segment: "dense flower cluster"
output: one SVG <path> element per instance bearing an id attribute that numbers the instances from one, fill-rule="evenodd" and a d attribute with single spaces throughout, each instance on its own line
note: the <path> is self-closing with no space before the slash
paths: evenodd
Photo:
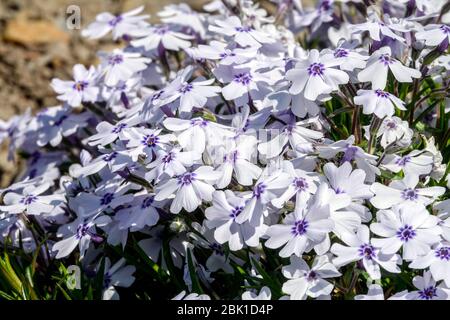
<path id="1" fill-rule="evenodd" d="M 195 12 L 186 4 L 170 5 L 158 14 L 161 24 L 150 24 L 142 7 L 120 15 L 103 13 L 81 33 L 92 40 L 111 35 L 120 45 L 111 52 L 99 52 L 99 66 L 74 65 L 72 79 L 54 79 L 51 83 L 62 105 L 49 107 L 34 115 L 29 112 L 1 123 L 1 140 L 9 138 L 9 160 L 25 159 L 26 167 L 14 183 L 4 190 L 0 210 L 0 240 L 5 247 L 20 248 L 26 252 L 45 251 L 47 263 L 61 258 L 65 265 L 80 264 L 86 281 L 101 273 L 104 299 L 117 299 L 121 293 L 137 292 L 141 297 L 156 295 L 161 287 L 167 299 L 328 299 L 332 298 L 369 299 L 450 299 L 450 180 L 448 175 L 450 110 L 449 89 L 450 58 L 448 54 L 450 31 L 447 1 L 382 1 L 382 5 L 368 5 L 368 1 L 319 1 L 316 8 L 303 8 L 299 0 L 273 0 L 274 17 L 250 0 L 215 0 L 204 7 L 205 13 Z"/>

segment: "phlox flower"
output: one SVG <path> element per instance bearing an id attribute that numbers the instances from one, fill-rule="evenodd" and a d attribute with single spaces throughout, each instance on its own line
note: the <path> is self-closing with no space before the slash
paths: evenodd
<path id="1" fill-rule="evenodd" d="M 251 159 L 256 151 L 257 139 L 253 136 L 240 135 L 236 138 L 231 140 L 230 146 L 227 145 L 220 150 L 223 152 L 223 158 L 218 160 L 219 164 L 217 170 L 222 172 L 222 177 L 217 182 L 217 188 L 224 188 L 228 186 L 232 179 L 233 173 L 238 183 L 244 186 L 252 185 L 253 181 L 254 180 L 258 179 L 261 174 L 262 170 L 259 166 L 251 162 Z"/>
<path id="2" fill-rule="evenodd" d="M 288 201 L 295 196 L 295 203 L 301 205 L 305 205 L 312 195 L 316 193 L 319 182 L 319 177 L 311 173 L 298 169 L 294 168 L 293 164 L 288 161 L 283 161 L 283 170 L 290 175 L 291 181 L 286 190 L 278 197 L 271 201 L 275 207 L 280 208 Z"/>
<path id="3" fill-rule="evenodd" d="M 254 247 L 259 244 L 259 239 L 264 233 L 267 227 L 264 225 L 253 227 L 248 221 L 241 224 L 236 223 L 236 219 L 242 212 L 245 205 L 245 199 L 235 195 L 229 190 L 224 191 L 216 191 L 213 193 L 212 206 L 207 208 L 205 211 L 205 215 L 207 219 L 206 224 L 209 228 L 214 229 L 214 237 L 217 242 L 221 244 L 228 243 L 230 250 L 235 251 L 242 249 L 245 244 L 249 246 Z"/>
<path id="4" fill-rule="evenodd" d="M 131 45 L 135 47 L 143 47 L 146 51 L 157 50 L 161 53 L 164 49 L 169 50 L 178 51 L 181 49 L 187 48 L 191 46 L 191 42 L 189 41 L 195 37 L 174 30 L 173 25 L 163 24 L 161 25 L 149 26 L 149 27 L 130 30 L 129 35 L 136 39 L 131 41 Z"/>
<path id="5" fill-rule="evenodd" d="M 42 195 L 52 186 L 48 183 L 44 183 L 40 185 L 29 185 L 24 188 L 21 193 L 11 192 L 7 192 L 4 197 L 3 200 L 4 205 L 0 206 L 1 211 L 11 214 L 18 214 L 24 212 L 30 215 L 38 215 L 51 212 L 59 204 L 66 200 L 63 194 L 54 193 L 49 195 Z"/>
<path id="6" fill-rule="evenodd" d="M 424 152 L 419 150 L 413 150 L 408 154 L 404 156 L 400 156 L 392 154 L 386 156 L 382 163 L 383 167 L 393 172 L 397 173 L 401 171 L 406 175 L 417 175 L 417 176 L 429 174 L 433 167 L 433 158 L 428 152 Z"/>
<path id="7" fill-rule="evenodd" d="M 413 279 L 413 284 L 418 290 L 411 291 L 409 292 L 406 290 L 398 293 L 389 298 L 389 300 L 448 300 L 450 292 L 450 290 L 442 284 L 438 284 L 433 278 L 431 272 L 425 271 L 422 276 L 415 276 Z"/>
<path id="8" fill-rule="evenodd" d="M 443 241 L 436 246 L 425 255 L 419 257 L 413 261 L 409 264 L 409 268 L 414 269 L 422 269 L 429 268 L 429 269 L 434 280 L 437 281 L 443 280 L 446 286 L 450 288 L 450 243 Z"/>
<path id="9" fill-rule="evenodd" d="M 311 268 L 308 265 L 302 258 L 295 256 L 290 256 L 290 264 L 282 268 L 283 276 L 289 279 L 282 285 L 282 291 L 290 295 L 290 300 L 304 300 L 308 297 L 316 298 L 323 295 L 328 295 L 332 292 L 334 285 L 326 280 L 325 279 L 336 277 L 342 275 L 330 261 L 328 256 L 322 255 L 315 258 Z"/>
<path id="10" fill-rule="evenodd" d="M 175 118 L 168 118 L 163 121 L 163 124 L 167 129 L 176 133 L 178 143 L 179 143 L 185 151 L 195 151 L 200 154 L 204 152 L 207 145 L 217 146 L 222 144 L 224 139 L 233 137 L 235 134 L 226 126 L 200 118 L 192 118 L 191 120 Z"/>
<path id="11" fill-rule="evenodd" d="M 313 150 L 312 145 L 324 137 L 322 132 L 307 128 L 308 125 L 315 122 L 316 118 L 312 118 L 292 124 L 285 125 L 281 130 L 275 130 L 275 136 L 269 141 L 260 143 L 258 147 L 258 151 L 269 159 L 278 156 L 282 151 L 286 144 L 289 143 L 292 149 L 301 153 L 307 153 Z"/>
<path id="12" fill-rule="evenodd" d="M 282 193 L 283 189 L 289 185 L 290 181 L 288 174 L 279 170 L 273 172 L 269 172 L 269 169 L 266 169 L 255 183 L 249 199 L 246 202 L 243 211 L 235 220 L 240 224 L 248 221 L 253 227 L 260 226 L 265 215 L 267 215 L 267 210 L 266 206 L 274 199 L 278 197 Z"/>
<path id="13" fill-rule="evenodd" d="M 284 246 L 278 254 L 282 257 L 288 257 L 294 254 L 300 257 L 305 252 L 309 252 L 312 248 L 325 240 L 326 236 L 334 227 L 334 223 L 330 218 L 330 209 L 328 205 L 320 205 L 314 204 L 310 206 L 300 204 L 296 206 L 295 211 L 287 215 L 282 224 L 276 224 L 269 227 L 266 233 L 269 238 L 265 244 L 266 247 L 274 249 Z"/>
<path id="14" fill-rule="evenodd" d="M 221 89 L 219 86 L 210 86 L 214 83 L 214 79 L 207 80 L 198 78 L 191 82 L 187 82 L 191 76 L 194 70 L 191 66 L 178 72 L 178 76 L 166 87 L 164 92 L 160 97 L 159 105 L 164 105 L 170 103 L 175 104 L 177 109 L 183 113 L 191 112 L 193 107 L 201 108 L 204 107 L 208 99 L 217 96 Z"/>
<path id="15" fill-rule="evenodd" d="M 92 23 L 81 32 L 82 36 L 92 39 L 96 39 L 104 37 L 107 34 L 112 31 L 113 39 L 116 40 L 126 35 L 130 30 L 148 25 L 148 24 L 145 20 L 149 18 L 149 15 L 137 15 L 143 12 L 145 6 L 140 6 L 140 7 L 116 16 L 108 12 L 102 13 L 96 16 L 96 21 Z"/>
<path id="16" fill-rule="evenodd" d="M 409 145 L 413 135 L 413 130 L 409 128 L 408 122 L 403 120 L 398 117 L 394 116 L 392 117 L 385 117 L 383 120 L 377 133 L 377 138 L 381 137 L 380 143 L 383 148 L 387 148 L 389 145 L 394 144 L 403 147 Z M 366 136 L 368 140 L 370 136 L 369 127 L 364 127 L 366 131 Z"/>
<path id="17" fill-rule="evenodd" d="M 331 248 L 331 252 L 336 256 L 333 260 L 333 264 L 338 267 L 343 266 L 355 261 L 360 261 L 362 265 L 371 278 L 375 280 L 380 279 L 381 275 L 380 267 L 392 273 L 399 273 L 400 269 L 397 265 L 401 260 L 399 256 L 394 254 L 387 255 L 382 253 L 380 249 L 371 244 L 369 228 L 365 225 L 361 225 L 355 235 L 348 234 L 342 237 L 343 241 L 347 246 L 338 243 L 334 243 Z"/>
<path id="18" fill-rule="evenodd" d="M 447 47 L 450 40 L 450 26 L 442 24 L 443 25 L 429 25 L 425 26 L 424 30 L 415 33 L 415 37 L 417 40 L 424 41 L 426 46 L 436 46 L 446 44 Z"/>
<path id="19" fill-rule="evenodd" d="M 122 258 L 113 265 L 111 267 L 111 262 L 109 258 L 105 258 L 104 266 L 103 285 L 103 291 L 102 300 L 119 300 L 119 295 L 115 287 L 121 287 L 126 288 L 130 287 L 133 283 L 136 278 L 132 275 L 136 271 L 135 267 L 130 265 L 126 266 L 126 262 L 125 258 Z"/>
<path id="20" fill-rule="evenodd" d="M 431 246 L 437 244 L 440 240 L 441 229 L 438 224 L 440 220 L 435 216 L 429 214 L 425 207 L 416 204 L 407 206 L 395 206 L 390 210 L 380 210 L 377 214 L 377 222 L 372 223 L 370 226 L 371 231 L 376 235 L 384 238 L 372 238 L 372 244 L 381 249 L 384 254 L 393 254 L 398 252 L 402 247 L 402 253 L 403 259 L 410 261 L 426 254 L 430 251 Z"/>
<path id="21" fill-rule="evenodd" d="M 127 52 L 119 49 L 115 49 L 110 53 L 100 52 L 99 55 L 102 61 L 100 74 L 104 75 L 104 81 L 107 86 L 115 86 L 121 81 L 126 81 L 132 77 L 133 75 L 146 69 L 148 64 L 151 62 L 151 59 L 143 57 L 139 53 Z"/>
<path id="22" fill-rule="evenodd" d="M 40 112 L 38 115 L 38 120 L 40 123 L 39 133 L 38 134 L 37 145 L 42 146 L 49 144 L 54 147 L 60 144 L 64 137 L 68 137 L 76 133 L 78 129 L 88 126 L 87 120 L 91 118 L 90 114 L 86 112 L 78 114 L 73 114 L 67 106 L 56 106 Z"/>
<path id="23" fill-rule="evenodd" d="M 156 193 L 155 200 L 160 201 L 168 198 L 173 195 L 174 197 L 170 206 L 170 212 L 175 213 L 179 213 L 183 207 L 188 212 L 192 212 L 204 201 L 212 201 L 212 194 L 215 190 L 212 184 L 219 178 L 220 174 L 219 172 L 213 170 L 213 168 L 208 166 L 202 166 L 191 172 L 188 171 L 180 175 L 165 181 L 160 182 L 156 188 Z"/>
<path id="24" fill-rule="evenodd" d="M 380 89 L 372 90 L 366 90 L 360 89 L 357 93 L 358 95 L 354 97 L 354 101 L 356 105 L 363 105 L 363 114 L 375 114 L 378 118 L 382 119 L 387 116 L 388 117 L 392 117 L 395 112 L 395 107 L 401 110 L 406 110 L 404 102 L 390 93 Z"/>
<path id="25" fill-rule="evenodd" d="M 52 251 L 57 252 L 56 259 L 67 257 L 78 245 L 80 253 L 80 258 L 83 258 L 91 242 L 91 240 L 97 242 L 102 242 L 103 238 L 96 233 L 96 226 L 101 226 L 106 225 L 111 222 L 111 218 L 109 216 L 97 214 L 87 218 L 85 218 L 83 212 L 76 220 L 60 228 L 59 233 L 61 235 L 68 236 L 53 245 Z"/>
<path id="26" fill-rule="evenodd" d="M 217 25 L 210 25 L 209 30 L 216 33 L 222 34 L 229 37 L 233 37 L 237 44 L 243 47 L 249 46 L 254 47 L 260 47 L 264 44 L 271 43 L 275 42 L 275 41 L 262 32 L 253 28 L 252 26 L 243 25 L 241 21 L 238 17 L 234 16 L 230 16 L 225 20 L 216 20 L 215 23 Z"/>
<path id="27" fill-rule="evenodd" d="M 286 79 L 292 81 L 292 84 L 289 90 L 290 94 L 298 94 L 303 91 L 306 99 L 314 101 L 320 94 L 328 94 L 335 90 L 337 90 L 339 85 L 348 83 L 349 79 L 348 74 L 343 71 L 333 68 L 340 64 L 340 60 L 335 58 L 332 54 L 326 54 L 320 55 L 319 51 L 313 48 L 306 59 L 298 61 L 293 69 L 286 72 Z"/>
<path id="28" fill-rule="evenodd" d="M 75 107 L 79 106 L 83 102 L 95 102 L 98 98 L 100 90 L 96 83 L 98 74 L 96 68 L 92 66 L 87 70 L 82 64 L 76 64 L 73 68 L 73 73 L 74 81 L 65 81 L 58 79 L 53 79 L 51 84 L 56 93 L 58 93 L 58 99 L 62 101 L 66 101 L 70 106 Z"/>
<path id="29" fill-rule="evenodd" d="M 418 70 L 404 66 L 401 62 L 392 57 L 391 48 L 385 46 L 374 52 L 367 62 L 366 68 L 358 73 L 358 80 L 362 82 L 371 82 L 373 91 L 377 89 L 385 90 L 388 74 L 388 70 L 390 70 L 395 78 L 399 82 L 412 82 L 413 78 L 420 78 L 422 73 Z"/>
<path id="30" fill-rule="evenodd" d="M 416 188 L 420 178 L 416 175 L 407 175 L 401 180 L 394 180 L 387 186 L 377 182 L 372 185 L 370 189 L 376 195 L 369 200 L 377 209 L 386 209 L 398 204 L 404 204 L 408 205 L 414 203 L 418 203 L 424 205 L 428 205 L 445 192 L 445 188 L 438 186 L 423 188 Z"/>

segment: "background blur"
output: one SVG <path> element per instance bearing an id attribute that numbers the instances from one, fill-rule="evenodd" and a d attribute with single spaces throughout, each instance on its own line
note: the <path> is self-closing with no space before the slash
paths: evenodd
<path id="1" fill-rule="evenodd" d="M 208 0 L 0 0 L 0 119 L 6 120 L 16 114 L 20 114 L 30 107 L 35 111 L 40 108 L 59 104 L 50 86 L 51 79 L 55 77 L 66 79 L 71 78 L 72 66 L 78 62 L 87 65 L 94 64 L 97 50 L 115 47 L 111 41 L 92 41 L 81 38 L 79 30 L 69 30 L 66 25 L 67 9 L 69 5 L 78 5 L 81 9 L 81 28 L 94 21 L 96 14 L 106 11 L 117 14 L 145 4 L 145 12 L 152 14 L 152 23 L 157 21 L 156 13 L 168 4 L 185 2 L 199 11 Z M 7 143 L 3 143 L 0 150 L 0 187 L 9 185 L 18 164 L 11 163 L 6 160 Z"/>

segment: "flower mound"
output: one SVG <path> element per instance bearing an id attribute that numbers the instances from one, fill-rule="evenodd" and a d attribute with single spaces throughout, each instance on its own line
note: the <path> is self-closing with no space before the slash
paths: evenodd
<path id="1" fill-rule="evenodd" d="M 120 48 L 99 53 L 99 66 L 74 65 L 72 79 L 54 79 L 51 84 L 62 105 L 49 107 L 32 116 L 31 111 L 1 123 L 0 140 L 9 140 L 9 160 L 25 163 L 23 171 L 10 186 L 2 190 L 0 209 L 0 245 L 20 266 L 34 260 L 30 277 L 41 278 L 44 288 L 29 287 L 32 297 L 59 290 L 71 264 L 80 267 L 79 288 L 64 288 L 64 297 L 80 298 L 251 299 L 450 299 L 450 178 L 447 165 L 450 158 L 449 40 L 450 32 L 446 1 L 381 1 L 378 6 L 367 6 L 361 2 L 320 0 L 316 8 L 303 8 L 299 0 L 272 0 L 278 10 L 270 14 L 250 1 L 215 0 L 205 6 L 205 13 L 196 12 L 184 4 L 168 6 L 158 14 L 161 24 L 151 25 L 143 7 L 118 15 L 103 13 L 81 33 L 92 40 L 111 36 Z M 23 294 L 12 288 L 7 294 L 12 297 Z"/>

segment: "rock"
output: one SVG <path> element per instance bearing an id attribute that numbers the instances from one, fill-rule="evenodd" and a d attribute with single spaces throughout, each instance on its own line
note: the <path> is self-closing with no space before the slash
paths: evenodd
<path id="1" fill-rule="evenodd" d="M 25 18 L 20 17 L 7 22 L 3 36 L 4 41 L 18 43 L 24 45 L 44 44 L 61 42 L 65 43 L 69 43 L 69 35 L 60 29 L 54 24 L 48 21 L 42 20 L 29 20 Z"/>

